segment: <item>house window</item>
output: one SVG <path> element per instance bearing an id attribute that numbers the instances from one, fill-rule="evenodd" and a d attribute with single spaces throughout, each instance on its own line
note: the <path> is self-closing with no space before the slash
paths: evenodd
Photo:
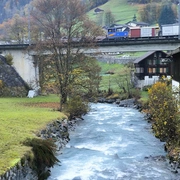
<path id="1" fill-rule="evenodd" d="M 149 65 L 156 65 L 156 60 L 154 59 L 149 59 L 148 62 Z"/>
<path id="2" fill-rule="evenodd" d="M 159 56 L 160 59 L 162 57 L 162 53 L 160 51 Z"/>
<path id="3" fill-rule="evenodd" d="M 144 73 L 144 68 L 142 66 L 140 69 L 140 73 Z"/>
<path id="4" fill-rule="evenodd" d="M 142 67 L 137 67 L 136 69 L 136 73 L 144 73 L 144 68 Z"/>
<path id="5" fill-rule="evenodd" d="M 149 74 L 156 73 L 156 68 L 148 68 L 148 72 Z"/>
<path id="6" fill-rule="evenodd" d="M 167 73 L 167 68 L 160 68 L 160 73 Z"/>

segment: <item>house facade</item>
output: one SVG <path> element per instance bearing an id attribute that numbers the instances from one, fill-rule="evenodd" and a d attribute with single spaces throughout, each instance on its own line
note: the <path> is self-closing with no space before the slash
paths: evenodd
<path id="1" fill-rule="evenodd" d="M 173 51 L 172 52 L 169 56 L 170 58 L 171 56 L 172 62 L 172 85 L 174 89 L 178 89 L 179 92 L 180 84 L 180 47 L 178 48 Z"/>
<path id="2" fill-rule="evenodd" d="M 134 76 L 134 83 L 136 87 L 142 88 L 142 87 L 154 84 L 155 82 L 159 80 L 159 78 L 163 76 L 170 77 L 172 70 L 171 63 L 169 62 L 169 58 L 166 57 L 168 56 L 165 52 L 161 51 L 152 51 L 147 53 L 141 57 L 137 58 L 134 62 L 135 69 Z"/>

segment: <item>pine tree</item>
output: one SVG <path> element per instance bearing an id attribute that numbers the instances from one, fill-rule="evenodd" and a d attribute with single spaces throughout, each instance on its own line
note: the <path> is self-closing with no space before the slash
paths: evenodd
<path id="1" fill-rule="evenodd" d="M 172 24 L 176 22 L 176 15 L 175 15 L 173 10 L 172 8 L 172 4 L 167 4 L 162 7 L 158 23 L 160 24 L 158 25 L 168 24 Z"/>

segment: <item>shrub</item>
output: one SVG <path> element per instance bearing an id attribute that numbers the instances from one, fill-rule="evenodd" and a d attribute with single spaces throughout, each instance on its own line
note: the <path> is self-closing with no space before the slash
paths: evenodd
<path id="1" fill-rule="evenodd" d="M 6 61 L 8 65 L 12 65 L 13 63 L 13 56 L 11 54 L 7 54 L 6 56 L 5 54 Z"/>
<path id="2" fill-rule="evenodd" d="M 88 112 L 89 109 L 88 102 L 83 101 L 83 100 L 80 96 L 76 96 L 74 97 L 69 99 L 66 105 L 66 113 L 68 113 L 70 119 L 72 119 L 74 117 L 80 117 Z"/>
<path id="3" fill-rule="evenodd" d="M 32 147 L 33 155 L 34 153 L 34 158 L 30 165 L 31 166 L 33 170 L 35 170 L 38 176 L 38 179 L 41 180 L 46 179 L 50 174 L 48 173 L 50 172 L 46 170 L 47 166 L 49 168 L 54 166 L 55 162 L 56 163 L 60 161 L 55 157 L 56 146 L 54 142 L 50 139 L 45 140 L 41 139 L 37 139 L 37 138 L 30 139 L 28 138 L 23 144 L 27 146 L 28 146 Z"/>
<path id="4" fill-rule="evenodd" d="M 172 92 L 172 86 L 168 83 L 164 81 L 160 82 L 156 82 L 148 91 L 149 97 L 149 107 L 150 113 L 152 117 L 153 123 L 153 129 L 155 133 L 156 137 L 160 138 L 162 141 L 166 141 L 168 142 L 173 140 L 176 139 L 176 135 L 177 119 L 177 113 L 178 111 L 177 102 Z"/>

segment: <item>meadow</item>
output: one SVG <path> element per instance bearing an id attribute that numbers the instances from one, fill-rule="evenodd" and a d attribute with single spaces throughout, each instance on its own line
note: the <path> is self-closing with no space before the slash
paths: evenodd
<path id="1" fill-rule="evenodd" d="M 103 5 L 99 6 L 100 9 L 104 10 L 104 12 L 111 11 L 115 19 L 116 23 L 120 24 L 124 24 L 132 20 L 134 16 L 134 15 L 138 16 L 138 11 L 139 5 L 131 3 L 128 3 L 127 0 L 109 0 L 108 2 Z M 94 13 L 94 9 L 93 9 L 87 13 L 90 19 L 96 22 L 98 21 L 98 15 Z M 104 18 L 105 14 L 105 13 L 103 13 L 102 15 Z M 102 23 L 102 26 L 104 26 L 104 20 Z"/>
<path id="2" fill-rule="evenodd" d="M 61 119 L 66 116 L 65 115 L 56 110 L 59 104 L 59 97 L 56 95 L 50 95 L 46 96 L 40 96 L 33 98 L 0 98 L 0 155 L 1 153 L 0 160 L 0 174 L 2 174 L 8 169 L 17 163 L 30 149 L 21 143 L 27 138 L 31 138 L 36 137 L 36 134 L 46 127 L 46 125 L 54 120 Z"/>

